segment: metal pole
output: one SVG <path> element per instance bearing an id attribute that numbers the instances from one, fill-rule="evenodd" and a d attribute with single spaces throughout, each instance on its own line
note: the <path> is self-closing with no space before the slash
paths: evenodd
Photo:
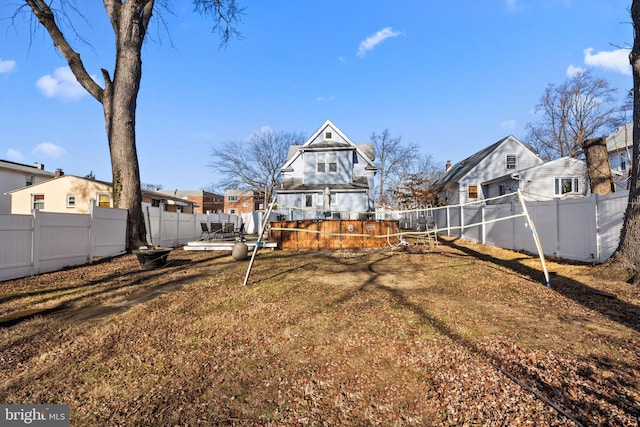
<path id="1" fill-rule="evenodd" d="M 523 198 L 519 189 L 517 191 L 518 198 L 528 221 L 529 225 L 531 231 L 537 248 L 543 269 L 544 274 L 546 281 L 546 285 L 549 286 L 551 285 L 542 248 L 535 226 L 532 219 L 530 217 L 525 204 Z"/>
<path id="2" fill-rule="evenodd" d="M 245 277 L 243 285 L 246 286 L 248 283 L 248 281 L 254 260 L 260 245 L 261 240 L 272 210 L 275 204 L 276 199 L 275 195 L 264 218 L 260 227 L 258 237 L 256 242 Z"/>

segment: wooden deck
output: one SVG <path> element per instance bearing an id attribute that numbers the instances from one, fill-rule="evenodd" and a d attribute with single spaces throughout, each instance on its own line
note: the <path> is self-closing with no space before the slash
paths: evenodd
<path id="1" fill-rule="evenodd" d="M 232 251 L 233 247 L 237 241 L 235 240 L 217 240 L 213 239 L 211 240 L 203 240 L 188 242 L 183 248 L 184 250 L 197 251 Z M 244 242 L 247 246 L 249 251 L 253 251 L 256 244 L 256 239 L 248 239 Z M 260 247 L 274 249 L 278 245 L 274 242 L 263 241 Z"/>

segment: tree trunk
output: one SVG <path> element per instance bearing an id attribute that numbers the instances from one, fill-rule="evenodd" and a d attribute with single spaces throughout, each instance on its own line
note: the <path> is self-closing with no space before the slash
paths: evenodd
<path id="1" fill-rule="evenodd" d="M 630 62 L 632 66 L 633 84 L 633 147 L 631 161 L 632 165 L 631 181 L 629 191 L 629 196 L 619 243 L 617 250 L 606 264 L 612 270 L 625 269 L 628 274 L 627 280 L 634 283 L 638 283 L 640 278 L 638 274 L 640 261 L 640 189 L 638 179 L 638 174 L 640 159 L 640 51 L 640 0 L 632 0 L 631 12 L 634 30 L 634 42 L 630 57 Z"/>
<path id="2" fill-rule="evenodd" d="M 583 148 L 585 154 L 591 191 L 592 193 L 604 195 L 612 193 L 612 178 L 605 138 L 590 139 L 585 141 Z"/>
<path id="3" fill-rule="evenodd" d="M 106 87 L 103 96 L 103 105 L 106 130 L 109 143 L 112 171 L 114 206 L 128 210 L 127 248 L 131 250 L 147 244 L 145 226 L 142 208 L 142 196 L 135 133 L 137 99 L 142 73 L 141 48 L 153 5 L 152 1 L 147 4 L 146 10 L 139 2 L 126 2 L 120 6 L 107 11 L 113 25 L 116 38 L 116 60 L 113 81 L 106 81 Z"/>

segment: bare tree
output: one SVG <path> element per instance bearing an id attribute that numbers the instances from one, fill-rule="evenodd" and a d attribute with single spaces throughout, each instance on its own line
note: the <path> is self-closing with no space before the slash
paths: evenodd
<path id="1" fill-rule="evenodd" d="M 234 142 L 228 142 L 218 149 L 213 149 L 211 154 L 214 159 L 209 165 L 222 175 L 223 179 L 221 183 L 222 187 L 252 190 L 258 193 L 264 193 L 266 203 L 271 200 L 274 190 L 280 181 L 280 171 L 286 160 L 289 146 L 301 144 L 305 141 L 305 137 L 300 133 L 275 132 L 267 127 L 252 134 L 248 143 Z"/>
<path id="2" fill-rule="evenodd" d="M 407 208 L 416 208 L 422 205 L 430 204 L 432 183 L 445 173 L 442 167 L 438 163 L 434 161 L 432 155 L 424 155 L 416 157 L 404 168 L 399 172 L 393 182 L 391 194 L 392 194 L 395 204 Z"/>
<path id="3" fill-rule="evenodd" d="M 103 106 L 105 125 L 110 151 L 112 171 L 114 205 L 128 210 L 127 247 L 129 251 L 146 243 L 144 223 L 141 202 L 141 186 L 136 145 L 136 107 L 142 72 L 141 52 L 150 20 L 157 6 L 155 0 L 103 0 L 105 10 L 114 31 L 115 47 L 115 66 L 112 73 L 102 68 L 103 87 L 92 79 L 81 58 L 79 51 L 71 45 L 63 30 L 69 28 L 73 30 L 73 18 L 70 13 L 77 12 L 77 19 L 84 19 L 73 0 L 25 0 L 15 13 L 14 18 L 26 13 L 41 24 L 47 31 L 55 46 L 65 59 L 80 85 Z M 218 30 L 224 44 L 236 33 L 235 28 L 242 11 L 236 4 L 236 0 L 194 0 L 195 11 L 213 18 L 214 30 Z M 159 0 L 158 5 L 168 7 L 168 0 Z M 38 25 L 32 21 L 31 28 Z"/>
<path id="4" fill-rule="evenodd" d="M 381 204 L 390 202 L 391 197 L 389 193 L 392 189 L 393 182 L 397 180 L 400 173 L 407 170 L 416 156 L 417 150 L 417 146 L 413 144 L 404 145 L 400 137 L 392 137 L 388 129 L 385 129 L 380 135 L 372 133 L 371 140 L 373 145 L 378 167 L 378 198 L 377 202 Z"/>
<path id="5" fill-rule="evenodd" d="M 633 85 L 633 130 L 632 134 L 633 144 L 631 160 L 631 172 L 628 202 L 625 212 L 624 220 L 618 247 L 613 255 L 604 265 L 606 273 L 610 277 L 615 274 L 622 275 L 627 280 L 636 284 L 640 283 L 640 223 L 640 185 L 638 173 L 640 161 L 640 0 L 632 0 L 631 13 L 634 32 L 634 41 L 630 56 L 630 62 L 632 67 Z"/>
<path id="6" fill-rule="evenodd" d="M 536 112 L 542 114 L 541 121 L 527 125 L 528 133 L 528 141 L 544 160 L 550 160 L 566 156 L 580 158 L 583 154 L 584 143 L 588 139 L 604 135 L 618 124 L 616 113 L 620 109 L 614 106 L 616 89 L 611 87 L 608 82 L 604 79 L 593 76 L 589 70 L 577 74 L 558 86 L 551 84 L 547 87 L 536 108 Z"/>

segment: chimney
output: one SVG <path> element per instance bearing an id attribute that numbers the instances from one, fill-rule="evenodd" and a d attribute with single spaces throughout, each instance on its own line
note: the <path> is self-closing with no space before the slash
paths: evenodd
<path id="1" fill-rule="evenodd" d="M 35 162 L 33 166 L 38 169 L 40 170 L 44 170 L 44 164 L 37 162 Z"/>
<path id="2" fill-rule="evenodd" d="M 55 177 L 60 177 L 64 175 L 64 173 L 62 169 L 58 168 L 59 169 L 56 169 L 55 173 Z"/>
<path id="3" fill-rule="evenodd" d="M 447 160 L 446 165 L 445 164 L 446 169 L 444 170 L 448 171 L 451 167 L 452 165 L 450 160 Z"/>

